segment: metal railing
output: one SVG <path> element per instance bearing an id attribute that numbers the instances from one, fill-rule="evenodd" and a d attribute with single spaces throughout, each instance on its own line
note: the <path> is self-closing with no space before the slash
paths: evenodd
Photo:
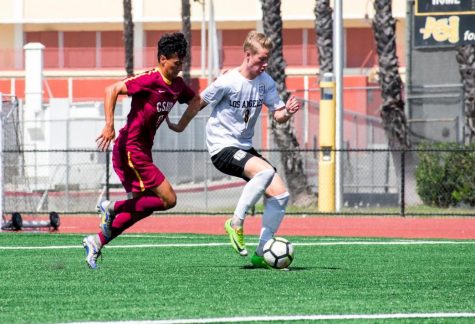
<path id="1" fill-rule="evenodd" d="M 3 152 L 4 161 L 18 161 L 13 165 L 4 165 L 4 209 L 6 214 L 15 212 L 36 214 L 54 211 L 64 214 L 87 213 L 94 213 L 97 201 L 106 198 L 114 200 L 126 199 L 126 194 L 112 168 L 110 152 L 99 152 L 95 150 L 70 150 L 7 150 Z M 345 215 L 458 215 L 471 216 L 473 206 L 465 204 L 443 208 L 424 203 L 424 199 L 419 194 L 418 181 L 416 175 L 420 154 L 439 154 L 441 150 L 407 150 L 397 151 L 386 149 L 345 149 L 335 153 L 344 155 L 343 162 L 343 208 L 335 213 Z M 227 214 L 232 212 L 245 182 L 239 179 L 227 176 L 217 171 L 211 163 L 208 152 L 204 150 L 153 150 L 153 157 L 155 162 L 173 185 L 178 197 L 178 202 L 175 208 L 163 213 L 174 214 Z M 298 215 L 316 215 L 323 214 L 317 208 L 320 149 L 306 149 L 298 151 L 303 161 L 303 176 L 311 188 L 311 204 L 307 206 L 296 206 L 291 203 L 286 213 Z M 280 161 L 280 150 L 261 150 L 262 154 L 277 168 L 279 173 L 285 178 L 285 171 Z M 258 202 L 255 209 L 257 213 L 262 212 L 262 202 Z M 461 151 L 456 152 L 467 153 L 466 149 Z"/>

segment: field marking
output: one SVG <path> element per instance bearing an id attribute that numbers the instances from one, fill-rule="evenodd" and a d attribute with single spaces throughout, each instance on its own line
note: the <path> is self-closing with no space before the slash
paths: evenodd
<path id="1" fill-rule="evenodd" d="M 180 239 L 207 239 L 210 237 L 197 235 L 198 236 L 187 235 L 183 235 L 163 234 L 122 234 L 121 237 L 124 238 L 159 238 Z"/>
<path id="2" fill-rule="evenodd" d="M 168 238 L 173 240 L 178 239 L 183 239 L 204 240 L 210 237 L 202 234 L 190 235 L 184 235 L 164 234 L 158 233 L 156 234 L 123 234 L 119 237 L 124 238 L 132 239 L 137 238 Z M 319 242 L 326 241 L 330 242 L 335 241 L 341 241 L 342 238 L 338 237 L 318 237 Z M 399 240 L 404 241 L 417 241 L 412 239 L 403 239 L 391 238 L 395 241 Z M 368 238 L 368 241 L 377 241 L 379 238 Z M 256 239 L 259 237 L 256 235 L 247 235 L 251 238 Z M 462 240 L 467 240 L 466 238 Z"/>
<path id="3" fill-rule="evenodd" d="M 195 239 L 200 240 L 209 239 L 209 236 L 201 234 L 191 235 L 186 235 L 178 234 L 180 235 L 172 234 L 164 234 L 159 233 L 155 234 L 123 234 L 119 236 L 122 238 L 126 238 L 130 239 L 139 238 L 158 238 L 181 239 Z M 321 241 L 335 241 L 342 239 L 339 237 L 319 237 L 318 240 Z M 248 235 L 248 237 L 255 238 L 257 239 L 258 235 Z M 369 238 L 368 242 L 372 240 L 375 241 L 379 238 Z M 400 239 L 398 240 L 409 241 L 413 239 Z M 392 238 L 392 240 L 397 240 L 399 239 Z M 64 235 L 69 235 L 68 233 Z M 77 235 L 76 233 L 72 235 Z M 222 235 L 227 236 L 228 235 Z"/>
<path id="4" fill-rule="evenodd" d="M 345 241 L 339 242 L 300 242 L 292 243 L 296 246 L 325 246 L 348 245 L 441 245 L 454 244 L 458 245 L 463 244 L 475 244 L 475 241 L 416 241 L 412 240 L 410 241 L 359 241 L 349 242 Z M 214 247 L 229 246 L 228 242 L 224 243 L 174 243 L 152 244 L 142 244 L 120 245 L 107 245 L 106 249 L 122 249 L 145 248 L 158 248 L 181 247 Z M 71 249 L 82 249 L 83 245 L 77 244 L 79 245 L 65 245 L 43 246 L 0 246 L 0 250 L 38 250 Z M 257 243 L 246 243 L 250 246 L 257 246 Z"/>
<path id="5" fill-rule="evenodd" d="M 244 322 L 265 322 L 282 321 L 321 320 L 334 320 L 373 319 L 405 319 L 428 318 L 471 318 L 475 317 L 475 313 L 462 312 L 460 313 L 406 313 L 384 314 L 353 314 L 331 315 L 299 315 L 277 316 L 256 316 L 207 318 L 184 319 L 166 320 L 122 321 L 92 322 L 75 322 L 70 324 L 91 324 L 118 323 L 129 324 L 133 323 L 142 324 L 177 324 L 200 323 L 221 323 Z"/>

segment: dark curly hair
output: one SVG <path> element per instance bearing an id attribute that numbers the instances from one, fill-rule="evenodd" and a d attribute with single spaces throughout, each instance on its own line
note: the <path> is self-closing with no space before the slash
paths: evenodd
<path id="1" fill-rule="evenodd" d="M 160 55 L 164 56 L 168 59 L 176 53 L 179 59 L 183 59 L 187 54 L 187 50 L 188 44 L 183 33 L 177 32 L 172 33 L 167 33 L 162 36 L 158 42 L 158 48 L 157 57 L 160 61 Z"/>

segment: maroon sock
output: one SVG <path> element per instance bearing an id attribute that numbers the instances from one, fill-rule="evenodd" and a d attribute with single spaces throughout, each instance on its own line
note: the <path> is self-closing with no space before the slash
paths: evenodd
<path id="1" fill-rule="evenodd" d="M 102 245 L 106 244 L 119 235 L 128 228 L 140 220 L 152 214 L 152 212 L 130 213 L 124 212 L 115 216 L 114 220 L 111 227 L 111 236 L 108 241 L 100 231 L 98 234 Z"/>
<path id="2" fill-rule="evenodd" d="M 151 212 L 165 209 L 163 201 L 155 195 L 145 195 L 126 200 L 116 201 L 114 205 L 114 211 L 116 214 L 123 213 L 133 213 L 137 212 L 141 213 L 146 212 Z"/>

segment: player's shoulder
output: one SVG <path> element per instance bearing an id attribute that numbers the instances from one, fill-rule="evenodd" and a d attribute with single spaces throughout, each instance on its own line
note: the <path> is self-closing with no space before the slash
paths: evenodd
<path id="1" fill-rule="evenodd" d="M 160 74 L 158 68 L 153 68 L 151 69 L 139 72 L 133 75 L 129 76 L 124 79 L 124 81 L 128 81 L 133 80 L 138 78 L 149 77 L 155 77 Z"/>
<path id="2" fill-rule="evenodd" d="M 230 70 L 229 70 L 222 74 L 215 80 L 213 82 L 214 87 L 225 88 L 227 88 L 232 87 L 233 83 L 234 85 L 238 79 L 236 76 L 236 72 L 234 69 Z"/>
<path id="3" fill-rule="evenodd" d="M 218 78 L 218 79 L 227 80 L 236 80 L 236 76 L 239 72 L 238 68 L 232 68 L 234 69 L 230 69 L 223 71 L 223 72 Z"/>
<path id="4" fill-rule="evenodd" d="M 267 73 L 264 71 L 257 77 L 258 81 L 257 82 L 259 85 L 264 87 L 264 91 L 267 92 L 276 87 L 275 82 L 271 76 Z"/>
<path id="5" fill-rule="evenodd" d="M 271 76 L 266 72 L 265 71 L 263 72 L 259 75 L 259 79 L 260 78 L 262 82 L 264 82 L 268 84 L 274 84 L 275 82 Z"/>
<path id="6" fill-rule="evenodd" d="M 137 74 L 135 75 L 142 75 L 157 76 L 161 74 L 159 69 L 157 68 L 159 67 L 154 67 L 156 68 L 153 68 L 140 72 Z"/>
<path id="7" fill-rule="evenodd" d="M 183 77 L 179 75 L 180 76 L 176 76 L 173 80 L 174 83 L 178 85 L 185 85 L 186 83 Z"/>

